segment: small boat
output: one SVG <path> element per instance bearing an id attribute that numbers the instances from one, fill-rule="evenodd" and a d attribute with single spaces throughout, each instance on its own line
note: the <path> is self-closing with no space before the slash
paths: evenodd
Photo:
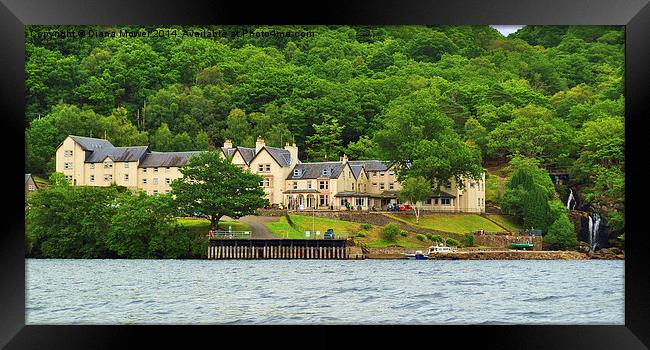
<path id="1" fill-rule="evenodd" d="M 533 244 L 531 243 L 511 243 L 509 246 L 510 249 L 532 250 L 533 248 Z"/>
<path id="2" fill-rule="evenodd" d="M 422 251 L 421 250 L 417 250 L 414 254 L 404 254 L 407 259 L 414 260 L 424 260 L 428 259 L 428 257 L 424 255 Z"/>

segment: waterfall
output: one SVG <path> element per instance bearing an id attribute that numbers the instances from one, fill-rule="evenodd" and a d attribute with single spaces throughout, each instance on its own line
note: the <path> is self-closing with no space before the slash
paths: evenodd
<path id="1" fill-rule="evenodd" d="M 591 213 L 588 218 L 589 220 L 588 229 L 589 227 L 589 245 L 591 252 L 595 251 L 595 250 L 598 245 L 598 238 L 600 227 L 600 223 L 601 219 L 599 213 Z"/>
<path id="2" fill-rule="evenodd" d="M 575 202 L 572 189 L 570 189 L 570 193 L 567 202 L 567 210 L 570 210 L 574 208 L 575 206 Z M 573 208 L 569 207 L 573 199 L 574 203 Z"/>

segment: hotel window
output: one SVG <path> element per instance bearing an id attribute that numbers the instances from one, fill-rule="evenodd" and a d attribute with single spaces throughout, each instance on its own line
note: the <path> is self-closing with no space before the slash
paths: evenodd
<path id="1" fill-rule="evenodd" d="M 269 178 L 264 178 L 263 181 L 263 187 L 270 187 L 270 185 L 271 183 Z"/>
<path id="2" fill-rule="evenodd" d="M 377 187 L 377 183 L 373 183 L 372 185 L 373 187 Z"/>
<path id="3" fill-rule="evenodd" d="M 363 198 L 356 198 L 356 205 L 359 206 L 364 206 L 365 204 L 365 199 Z"/>
<path id="4" fill-rule="evenodd" d="M 389 189 L 392 190 L 394 189 L 394 183 L 389 183 Z"/>
<path id="5" fill-rule="evenodd" d="M 271 170 L 271 165 L 269 164 L 265 164 L 265 170 L 266 172 L 270 172 Z"/>
<path id="6" fill-rule="evenodd" d="M 156 168 L 158 167 L 154 168 L 153 172 L 154 170 L 154 173 L 156 173 L 158 172 L 158 168 Z"/>
<path id="7" fill-rule="evenodd" d="M 380 176 L 382 176 L 382 177 L 386 174 L 383 172 L 384 171 L 380 172 Z"/>
<path id="8" fill-rule="evenodd" d="M 481 200 L 482 199 L 478 198 L 478 205 L 480 208 L 481 204 Z"/>
<path id="9" fill-rule="evenodd" d="M 146 173 L 147 172 L 147 168 L 143 168 L 143 173 Z"/>
<path id="10" fill-rule="evenodd" d="M 327 206 L 328 204 L 328 196 L 326 195 L 319 195 L 319 205 L 322 206 Z"/>
<path id="11" fill-rule="evenodd" d="M 93 163 L 91 163 L 89 167 L 91 169 L 95 169 L 95 164 Z"/>
<path id="12" fill-rule="evenodd" d="M 169 178 L 165 178 L 165 182 L 166 184 L 170 184 L 171 183 L 171 179 Z"/>
<path id="13" fill-rule="evenodd" d="M 308 189 L 312 189 L 312 182 L 310 181 L 307 182 Z"/>
<path id="14" fill-rule="evenodd" d="M 104 180 L 107 181 L 112 181 L 113 177 L 112 179 L 112 174 L 105 174 L 104 176 Z"/>
<path id="15" fill-rule="evenodd" d="M 153 178 L 153 184 L 156 185 L 158 184 L 158 178 Z"/>
<path id="16" fill-rule="evenodd" d="M 165 172 L 170 172 L 170 167 L 166 167 L 165 170 Z"/>
<path id="17" fill-rule="evenodd" d="M 28 188 L 30 192 L 35 190 L 35 189 L 34 185 L 30 184 L 28 187 Z"/>
<path id="18" fill-rule="evenodd" d="M 66 175 L 65 178 L 66 176 L 66 180 L 70 181 L 71 183 L 73 179 L 72 175 Z"/>
<path id="19" fill-rule="evenodd" d="M 158 194 L 158 190 L 153 190 L 153 194 L 156 195 Z"/>
<path id="20" fill-rule="evenodd" d="M 165 191 L 166 194 L 169 194 L 170 192 L 169 188 L 168 190 Z"/>
<path id="21" fill-rule="evenodd" d="M 381 189 L 379 190 L 384 190 L 385 186 L 385 184 L 384 183 L 380 183 L 379 188 Z"/>
<path id="22" fill-rule="evenodd" d="M 319 189 L 323 190 L 324 189 L 328 189 L 329 187 L 329 182 L 327 181 L 319 181 Z"/>
<path id="23" fill-rule="evenodd" d="M 298 182 L 294 181 L 292 187 L 293 185 L 293 189 L 298 189 Z"/>
<path id="24" fill-rule="evenodd" d="M 472 182 L 470 185 L 470 188 L 475 188 L 476 187 L 476 183 Z"/>
<path id="25" fill-rule="evenodd" d="M 105 162 L 104 164 L 104 168 L 111 168 L 113 167 L 113 163 L 111 162 Z"/>
<path id="26" fill-rule="evenodd" d="M 124 174 L 124 181 L 129 181 L 129 175 L 128 174 Z"/>
<path id="27" fill-rule="evenodd" d="M 124 168 L 127 169 L 129 168 L 129 163 L 127 162 L 125 163 L 124 164 Z"/>
<path id="28" fill-rule="evenodd" d="M 441 204 L 446 205 L 450 205 L 451 203 L 450 198 L 441 198 Z"/>
<path id="29" fill-rule="evenodd" d="M 143 184 L 147 184 L 147 180 L 145 177 L 143 180 Z"/>
<path id="30" fill-rule="evenodd" d="M 435 198 L 434 200 L 434 204 L 437 205 L 438 205 L 438 198 Z"/>
<path id="31" fill-rule="evenodd" d="M 300 177 L 301 175 L 301 170 L 299 169 L 294 169 L 293 174 L 294 177 Z"/>
<path id="32" fill-rule="evenodd" d="M 331 174 L 331 169 L 325 168 L 327 169 L 322 169 L 322 176 L 330 176 Z"/>
<path id="33" fill-rule="evenodd" d="M 72 169 L 72 164 L 73 163 L 69 162 L 64 164 L 64 168 L 65 170 L 69 170 Z"/>
<path id="34" fill-rule="evenodd" d="M 73 155 L 73 151 L 71 150 L 65 150 L 64 152 L 64 156 L 67 157 L 72 157 Z"/>
<path id="35" fill-rule="evenodd" d="M 90 182 L 94 182 L 95 180 L 95 179 L 94 175 L 90 175 Z"/>
<path id="36" fill-rule="evenodd" d="M 394 171 L 390 171 L 389 174 L 391 176 L 395 176 L 395 175 Z"/>

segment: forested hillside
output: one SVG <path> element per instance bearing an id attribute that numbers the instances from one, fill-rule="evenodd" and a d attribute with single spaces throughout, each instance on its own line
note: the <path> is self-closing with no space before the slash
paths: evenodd
<path id="1" fill-rule="evenodd" d="M 507 38 L 488 26 L 432 26 L 356 27 L 352 26 L 279 27 L 275 29 L 313 31 L 313 37 L 247 37 L 202 38 L 181 36 L 181 30 L 190 27 L 164 27 L 179 30 L 176 37 L 105 38 L 91 37 L 80 39 L 43 38 L 29 35 L 29 31 L 50 30 L 55 27 L 30 26 L 26 38 L 26 173 L 47 174 L 54 170 L 54 149 L 69 134 L 108 138 L 115 146 L 148 145 L 155 151 L 202 150 L 220 146 L 227 137 L 236 145 L 253 146 L 259 134 L 273 147 L 294 141 L 299 147 L 301 160 L 337 159 L 344 152 L 352 158 L 410 159 L 421 172 L 443 176 L 459 173 L 475 173 L 479 160 L 506 160 L 515 154 L 539 159 L 544 167 L 566 168 L 583 188 L 585 199 L 622 207 L 624 196 L 624 27 L 586 26 L 527 26 Z M 137 30 L 137 27 L 102 28 L 86 27 L 102 31 L 118 29 Z M 206 27 L 232 31 L 242 27 Z M 261 31 L 274 29 L 268 26 L 255 28 Z"/>

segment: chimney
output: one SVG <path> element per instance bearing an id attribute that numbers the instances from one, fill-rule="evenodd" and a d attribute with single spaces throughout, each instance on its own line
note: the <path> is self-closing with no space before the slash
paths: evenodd
<path id="1" fill-rule="evenodd" d="M 256 143 L 255 150 L 256 155 L 265 145 L 265 142 L 263 137 L 262 136 L 258 136 Z"/>
<path id="2" fill-rule="evenodd" d="M 348 158 L 346 154 L 343 154 L 343 157 L 341 159 L 342 164 L 346 164 L 348 162 Z"/>
<path id="3" fill-rule="evenodd" d="M 289 151 L 291 158 L 291 166 L 292 166 L 298 163 L 298 149 L 295 143 L 294 142 L 291 146 L 287 143 L 284 147 L 285 150 Z"/>
<path id="4" fill-rule="evenodd" d="M 225 148 L 232 148 L 232 141 L 230 139 L 226 139 L 223 146 Z"/>

